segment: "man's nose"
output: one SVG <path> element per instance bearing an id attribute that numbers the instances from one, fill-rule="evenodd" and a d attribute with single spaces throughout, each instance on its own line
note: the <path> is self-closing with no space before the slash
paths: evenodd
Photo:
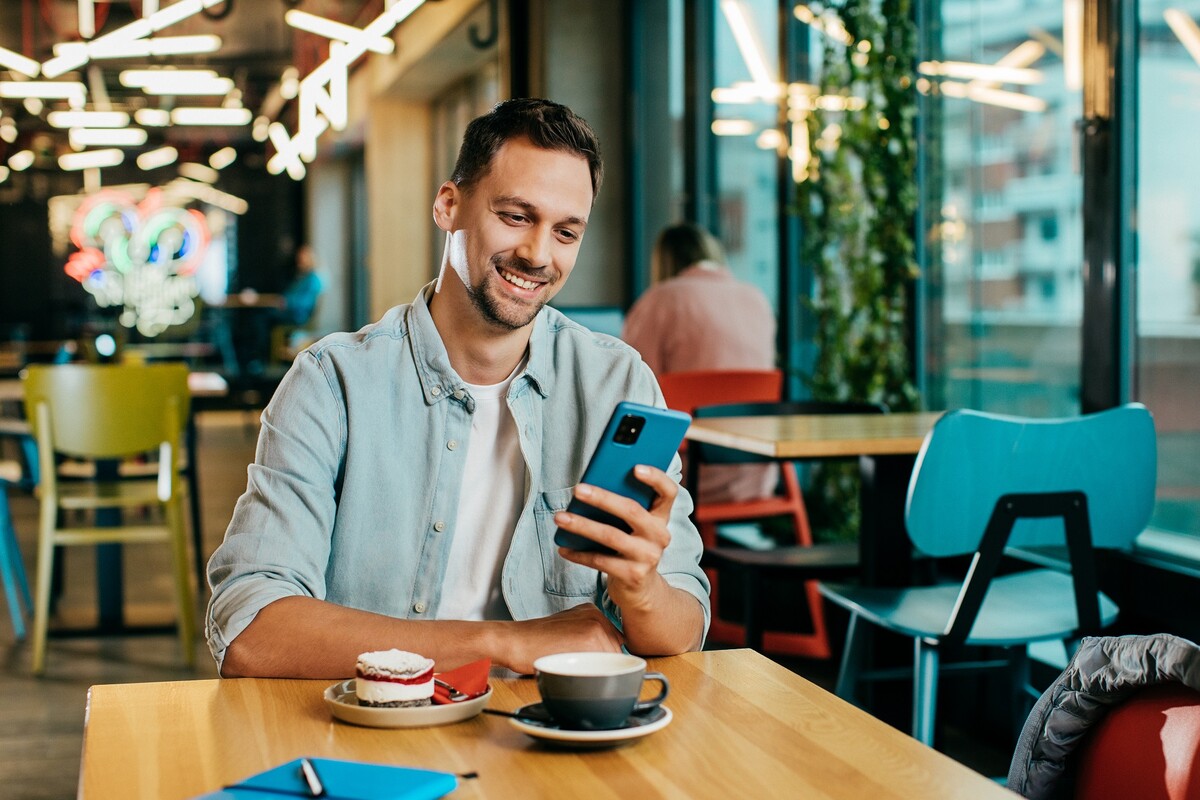
<path id="1" fill-rule="evenodd" d="M 548 226 L 531 226 L 518 247 L 515 254 L 534 268 L 539 268 L 549 265 L 551 258 L 550 254 L 551 248 L 552 232 Z"/>

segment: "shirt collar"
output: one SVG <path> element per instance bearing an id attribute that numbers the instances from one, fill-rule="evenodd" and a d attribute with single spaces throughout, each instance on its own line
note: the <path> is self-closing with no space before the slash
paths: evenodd
<path id="1" fill-rule="evenodd" d="M 421 289 L 409 309 L 409 334 L 413 343 L 414 358 L 425 401 L 429 406 L 465 388 L 465 382 L 453 369 L 443 342 L 430 313 L 429 306 L 435 284 L 431 282 Z M 534 320 L 529 346 L 527 367 L 516 380 L 526 379 L 535 390 L 544 397 L 549 397 L 549 380 L 551 359 L 547 312 L 543 309 Z"/>

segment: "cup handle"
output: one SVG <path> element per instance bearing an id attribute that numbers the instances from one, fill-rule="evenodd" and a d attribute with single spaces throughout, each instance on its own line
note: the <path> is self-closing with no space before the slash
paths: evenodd
<path id="1" fill-rule="evenodd" d="M 664 674 L 657 672 L 646 672 L 643 677 L 643 681 L 652 680 L 660 681 L 661 691 L 657 696 L 651 699 L 637 702 L 632 710 L 634 714 L 652 709 L 660 705 L 667 697 L 670 689 L 669 682 Z"/>

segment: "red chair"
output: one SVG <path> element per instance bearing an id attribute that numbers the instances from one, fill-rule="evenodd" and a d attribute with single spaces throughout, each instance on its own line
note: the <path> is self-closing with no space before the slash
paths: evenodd
<path id="1" fill-rule="evenodd" d="M 659 376 L 658 380 L 668 407 L 693 414 L 698 407 L 738 403 L 771 403 L 780 401 L 782 393 L 782 372 L 778 370 L 714 370 L 668 373 Z M 790 517 L 798 546 L 812 546 L 812 536 L 797 475 L 792 463 L 780 463 L 783 488 L 782 495 L 730 502 L 706 503 L 699 497 L 693 497 L 695 504 L 694 518 L 707 552 L 717 547 L 717 524 L 782 516 Z M 830 653 L 821 599 L 815 581 L 806 581 L 805 592 L 811 617 L 812 633 L 764 632 L 762 650 L 779 654 L 815 658 L 828 658 Z M 710 642 L 738 646 L 747 645 L 745 626 L 719 617 L 719 577 L 716 567 L 705 566 L 711 583 L 712 617 L 708 638 Z"/>
<path id="2" fill-rule="evenodd" d="M 1088 734 L 1079 752 L 1074 795 L 1077 800 L 1112 800 L 1134 798 L 1141 800 L 1200 800 L 1200 693 L 1182 684 L 1166 684 L 1143 689 L 1113 708 Z"/>

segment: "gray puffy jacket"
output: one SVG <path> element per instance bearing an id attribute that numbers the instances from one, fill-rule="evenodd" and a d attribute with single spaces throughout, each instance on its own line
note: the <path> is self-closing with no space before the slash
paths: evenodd
<path id="1" fill-rule="evenodd" d="M 1017 744 L 1007 780 L 1007 787 L 1032 800 L 1050 800 L 1072 796 L 1071 755 L 1091 728 L 1115 705 L 1139 688 L 1155 684 L 1179 683 L 1200 691 L 1200 647 L 1185 639 L 1165 634 L 1143 636 L 1085 637 L 1067 668 L 1037 701 L 1025 724 Z"/>

